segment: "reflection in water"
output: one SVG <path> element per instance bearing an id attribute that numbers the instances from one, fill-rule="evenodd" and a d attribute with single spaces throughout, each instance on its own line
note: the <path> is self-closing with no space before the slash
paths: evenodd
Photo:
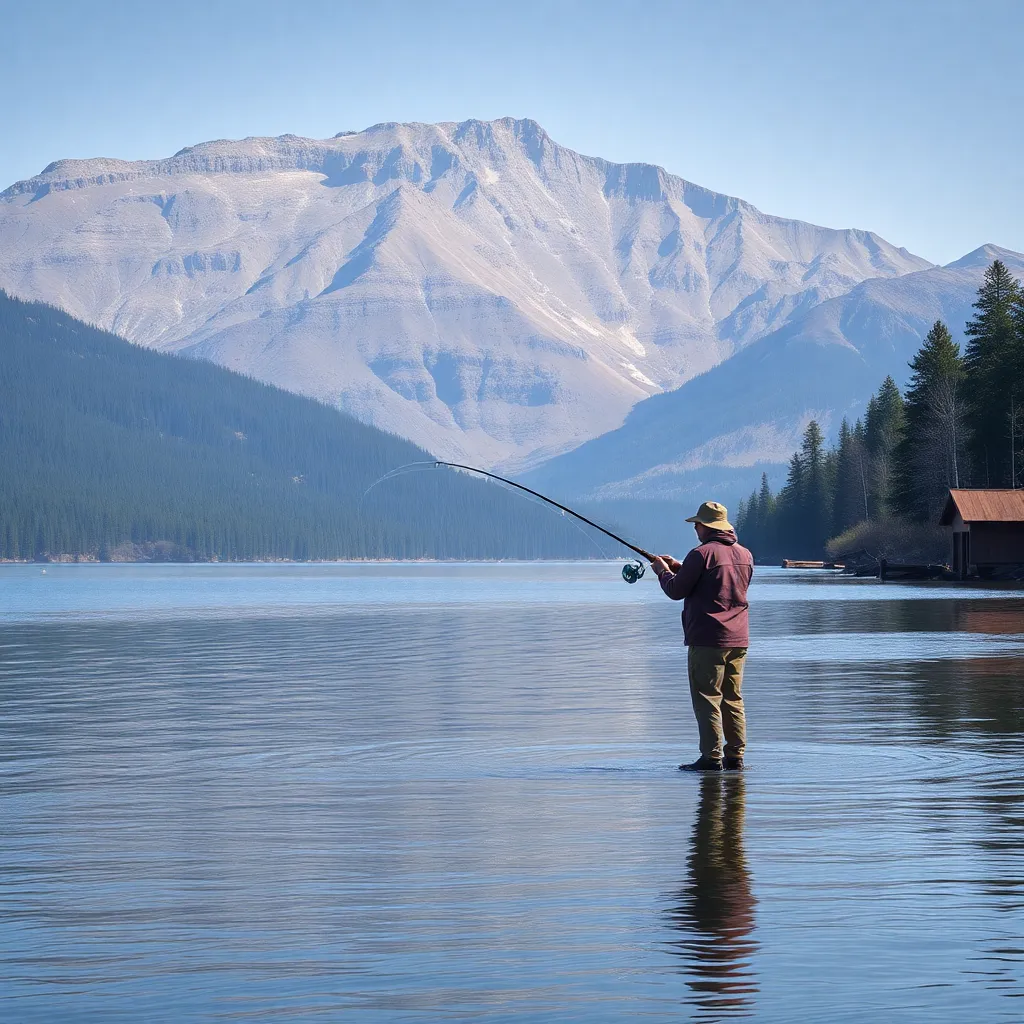
<path id="1" fill-rule="evenodd" d="M 757 984 L 749 962 L 758 945 L 750 937 L 754 927 L 756 899 L 753 895 L 743 845 L 745 789 L 743 776 L 706 776 L 701 779 L 701 790 L 688 863 L 688 878 L 669 913 L 673 924 L 685 936 L 672 944 L 684 959 L 686 972 L 692 977 L 688 983 L 702 1016 L 750 1016 Z"/>

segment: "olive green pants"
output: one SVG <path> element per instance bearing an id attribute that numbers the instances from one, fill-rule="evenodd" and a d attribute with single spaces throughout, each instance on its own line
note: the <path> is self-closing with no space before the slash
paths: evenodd
<path id="1" fill-rule="evenodd" d="M 723 757 L 723 735 L 725 756 L 740 758 L 744 755 L 746 737 L 744 708 L 741 690 L 746 648 L 719 648 L 690 646 L 688 650 L 688 673 L 692 704 L 698 726 L 700 751 L 703 756 L 717 760 Z"/>

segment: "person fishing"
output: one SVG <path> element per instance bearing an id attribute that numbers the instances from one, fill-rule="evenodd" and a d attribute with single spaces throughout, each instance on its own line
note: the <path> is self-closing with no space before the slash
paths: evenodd
<path id="1" fill-rule="evenodd" d="M 409 470 L 443 467 L 476 474 L 525 493 L 588 525 L 647 560 L 658 575 L 661 588 L 672 600 L 684 600 L 683 617 L 684 641 L 688 648 L 688 672 L 692 702 L 698 726 L 701 755 L 695 763 L 679 765 L 680 770 L 703 772 L 744 770 L 745 716 L 741 692 L 743 669 L 749 640 L 747 589 L 753 574 L 753 556 L 738 541 L 723 504 L 706 501 L 688 522 L 694 523 L 700 543 L 681 563 L 670 555 L 656 556 L 569 507 L 525 485 L 483 469 L 443 460 L 405 464 L 383 475 L 364 492 L 364 496 L 377 485 Z M 633 585 L 645 575 L 644 563 L 636 560 L 622 567 L 622 579 Z"/>
<path id="2" fill-rule="evenodd" d="M 691 699 L 698 727 L 700 757 L 692 763 L 679 765 L 680 770 L 698 772 L 743 771 L 746 740 L 745 713 L 741 689 L 744 665 L 749 643 L 749 627 L 747 590 L 753 574 L 753 555 L 740 544 L 724 505 L 708 500 L 686 522 L 693 523 L 700 543 L 681 562 L 669 555 L 656 556 L 650 561 L 663 591 L 671 600 L 684 600 L 682 619 Z"/>

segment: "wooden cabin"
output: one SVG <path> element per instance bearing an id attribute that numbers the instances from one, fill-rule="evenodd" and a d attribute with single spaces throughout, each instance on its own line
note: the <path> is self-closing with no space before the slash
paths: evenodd
<path id="1" fill-rule="evenodd" d="M 939 523 L 950 528 L 951 566 L 961 580 L 970 575 L 989 575 L 999 570 L 1024 565 L 1024 489 L 951 489 Z"/>

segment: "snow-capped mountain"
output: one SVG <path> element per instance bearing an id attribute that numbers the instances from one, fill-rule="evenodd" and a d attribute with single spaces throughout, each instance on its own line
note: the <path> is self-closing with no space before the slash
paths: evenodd
<path id="1" fill-rule="evenodd" d="M 763 214 L 745 202 L 709 191 L 647 164 L 614 164 L 558 146 L 531 120 L 385 125 L 320 141 L 291 136 L 205 143 L 158 161 L 62 160 L 0 194 L 0 287 L 24 298 L 44 300 L 143 345 L 201 357 L 333 404 L 443 455 L 511 465 L 532 464 L 619 426 L 635 403 L 687 381 L 869 278 L 898 278 L 931 265 L 867 231 L 834 230 Z"/>
<path id="2" fill-rule="evenodd" d="M 934 322 L 941 318 L 960 343 L 986 269 L 999 258 L 1017 278 L 1024 276 L 1024 255 L 988 244 L 945 267 L 935 267 L 893 279 L 865 281 L 845 295 L 821 303 L 803 317 L 753 343 L 726 362 L 668 394 L 655 396 L 636 406 L 622 426 L 526 474 L 532 485 L 599 501 L 627 498 L 692 501 L 713 498 L 733 502 L 756 487 L 762 471 L 769 471 L 777 488 L 784 480 L 785 466 L 809 420 L 816 419 L 833 435 L 844 415 L 854 421 L 887 374 L 903 386 L 910 373 L 908 364 Z"/>

